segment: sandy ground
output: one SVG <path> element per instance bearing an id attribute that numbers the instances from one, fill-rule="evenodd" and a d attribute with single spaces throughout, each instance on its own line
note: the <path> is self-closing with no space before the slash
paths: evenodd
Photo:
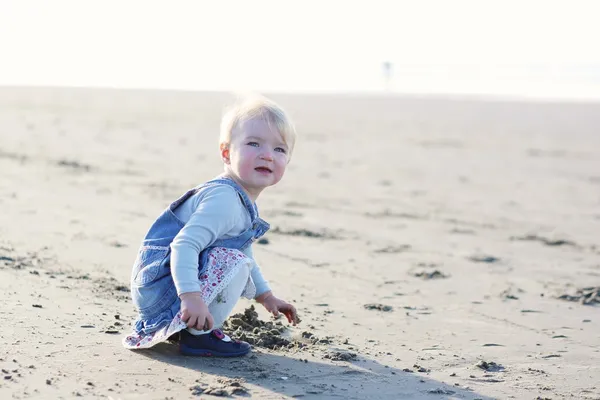
<path id="1" fill-rule="evenodd" d="M 278 295 L 294 301 L 304 322 L 283 335 L 305 346 L 272 350 L 257 346 L 251 356 L 233 360 L 188 358 L 178 355 L 174 345 L 166 344 L 149 351 L 130 352 L 120 346 L 135 314 L 126 289 L 138 244 L 155 216 L 184 190 L 220 173 L 216 136 L 222 107 L 231 98 L 225 94 L 128 91 L 4 88 L 0 90 L 0 344 L 0 398 L 65 398 L 180 399 L 228 395 L 267 399 L 289 398 L 388 399 L 600 399 L 600 307 L 557 298 L 583 288 L 600 286 L 600 104 L 544 104 L 420 98 L 274 96 L 295 117 L 300 139 L 284 182 L 259 198 L 262 216 L 273 225 L 266 244 L 254 246 L 257 258 Z M 251 302 L 241 301 L 236 311 L 243 311 Z M 269 321 L 268 315 L 260 309 L 260 320 Z"/>

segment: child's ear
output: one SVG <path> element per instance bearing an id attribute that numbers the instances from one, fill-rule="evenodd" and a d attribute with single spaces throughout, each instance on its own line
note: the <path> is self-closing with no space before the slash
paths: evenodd
<path id="1" fill-rule="evenodd" d="M 220 146 L 221 156 L 222 160 L 225 164 L 229 164 L 230 163 L 230 159 L 229 144 L 227 143 L 221 143 Z"/>

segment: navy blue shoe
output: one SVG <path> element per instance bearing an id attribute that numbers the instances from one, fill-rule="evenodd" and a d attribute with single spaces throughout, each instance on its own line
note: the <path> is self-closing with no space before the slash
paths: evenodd
<path id="1" fill-rule="evenodd" d="M 251 348 L 249 343 L 232 339 L 220 330 L 216 329 L 207 334 L 197 335 L 193 335 L 186 330 L 182 330 L 180 334 L 179 349 L 181 354 L 192 356 L 215 357 L 235 357 L 242 356 L 250 352 Z"/>

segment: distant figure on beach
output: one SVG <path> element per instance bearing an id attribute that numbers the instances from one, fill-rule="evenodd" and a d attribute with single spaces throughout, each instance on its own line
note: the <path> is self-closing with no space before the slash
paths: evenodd
<path id="1" fill-rule="evenodd" d="M 238 101 L 222 117 L 220 133 L 220 154 L 224 167 L 222 174 L 189 190 L 167 207 L 151 226 L 142 242 L 131 274 L 131 295 L 138 312 L 133 332 L 122 341 L 127 349 L 148 348 L 178 336 L 180 352 L 185 355 L 232 357 L 247 354 L 251 348 L 248 343 L 231 339 L 219 329 L 241 297 L 254 299 L 274 315 L 284 314 L 293 326 L 299 321 L 294 306 L 275 296 L 254 259 L 251 244 L 267 232 L 269 224 L 260 218 L 255 201 L 263 190 L 278 183 L 283 176 L 292 154 L 296 138 L 295 130 L 285 111 L 273 101 L 261 96 L 252 96 Z"/>
<path id="2" fill-rule="evenodd" d="M 390 91 L 391 89 L 391 84 L 393 72 L 393 65 L 391 62 L 387 61 L 382 63 L 382 69 L 384 80 L 384 87 L 386 91 Z"/>

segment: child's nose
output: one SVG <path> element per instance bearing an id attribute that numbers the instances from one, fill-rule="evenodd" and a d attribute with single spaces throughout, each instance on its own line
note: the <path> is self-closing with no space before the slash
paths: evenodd
<path id="1" fill-rule="evenodd" d="M 266 150 L 261 154 L 261 158 L 265 160 L 266 161 L 271 161 L 273 160 L 273 156 L 271 151 Z"/>

